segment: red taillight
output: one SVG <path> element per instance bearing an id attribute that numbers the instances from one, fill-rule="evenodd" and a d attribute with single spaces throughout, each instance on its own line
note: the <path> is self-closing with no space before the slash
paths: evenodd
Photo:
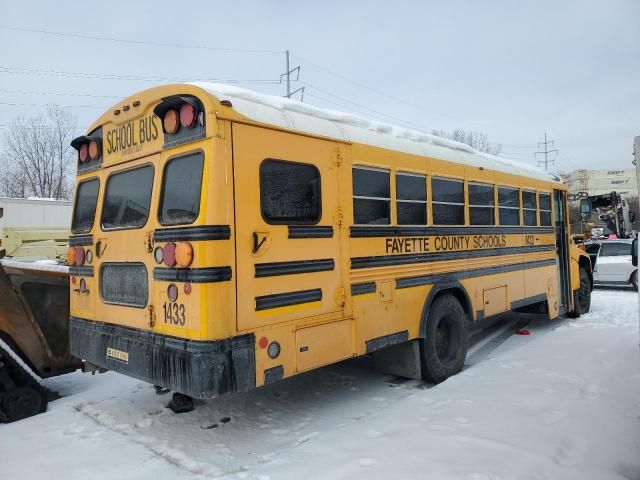
<path id="1" fill-rule="evenodd" d="M 185 283 L 183 289 L 185 294 L 189 296 L 192 291 L 192 287 L 191 284 L 187 283 Z"/>
<path id="2" fill-rule="evenodd" d="M 80 266 L 84 265 L 85 261 L 85 252 L 83 248 L 81 247 L 76 247 L 75 250 L 76 250 L 75 261 L 76 266 Z"/>
<path id="3" fill-rule="evenodd" d="M 77 281 L 77 278 L 75 276 L 71 276 L 70 278 L 71 284 L 75 285 Z"/>
<path id="4" fill-rule="evenodd" d="M 261 349 L 265 349 L 268 346 L 269 342 L 267 337 L 261 337 L 258 344 Z"/>
<path id="5" fill-rule="evenodd" d="M 84 163 L 88 160 L 89 156 L 89 148 L 87 144 L 85 143 L 80 146 L 79 153 L 80 163 Z"/>
<path id="6" fill-rule="evenodd" d="M 163 251 L 163 260 L 165 264 L 169 267 L 175 266 L 176 262 L 176 243 L 170 242 L 164 246 Z"/>
<path id="7" fill-rule="evenodd" d="M 165 133 L 173 134 L 177 133 L 180 125 L 180 121 L 179 114 L 175 109 L 170 109 L 164 114 L 163 121 L 163 125 Z"/>
<path id="8" fill-rule="evenodd" d="M 194 106 L 188 103 L 186 103 L 181 106 L 180 111 L 180 123 L 182 127 L 187 128 L 192 128 L 195 124 L 197 116 Z"/>

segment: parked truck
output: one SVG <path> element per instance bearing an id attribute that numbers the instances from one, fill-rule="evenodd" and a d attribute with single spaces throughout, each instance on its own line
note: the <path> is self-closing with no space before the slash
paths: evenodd
<path id="1" fill-rule="evenodd" d="M 43 379 L 70 372 L 80 367 L 82 362 L 69 353 L 68 330 L 69 304 L 69 280 L 68 267 L 50 262 L 19 262 L 0 258 L 0 421 L 15 421 L 44 411 L 53 394 L 40 384 Z M 4 254 L 0 248 L 0 257 Z"/>

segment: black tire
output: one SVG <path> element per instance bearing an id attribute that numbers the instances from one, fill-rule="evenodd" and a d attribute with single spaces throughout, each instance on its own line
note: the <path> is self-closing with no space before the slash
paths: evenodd
<path id="1" fill-rule="evenodd" d="M 194 402 L 192 397 L 183 394 L 175 391 L 168 406 L 173 412 L 178 414 L 183 413 L 191 412 L 194 408 Z"/>
<path id="2" fill-rule="evenodd" d="M 12 422 L 44 412 L 46 410 L 47 400 L 45 392 L 38 388 L 33 386 L 21 386 L 5 394 L 2 400 L 2 410 L 8 422 Z"/>
<path id="3" fill-rule="evenodd" d="M 574 310 L 566 314 L 571 318 L 577 318 L 584 314 L 588 313 L 590 309 L 591 297 L 591 282 L 587 270 L 581 266 L 579 270 L 580 282 L 580 286 L 574 293 Z"/>
<path id="4" fill-rule="evenodd" d="M 435 299 L 429 309 L 426 320 L 425 337 L 421 342 L 422 378 L 428 382 L 439 383 L 460 372 L 463 368 L 467 352 L 468 342 L 468 329 L 466 315 L 460 303 L 453 295 L 445 294 Z"/>
<path id="5" fill-rule="evenodd" d="M 630 282 L 635 291 L 639 291 L 638 290 L 637 271 L 634 271 L 631 276 Z"/>

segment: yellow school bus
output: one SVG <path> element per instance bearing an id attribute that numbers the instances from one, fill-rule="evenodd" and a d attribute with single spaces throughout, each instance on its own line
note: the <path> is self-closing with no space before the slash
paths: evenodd
<path id="1" fill-rule="evenodd" d="M 466 354 L 468 328 L 475 322 L 511 310 L 545 311 L 551 320 L 563 314 L 577 316 L 589 310 L 592 279 L 589 257 L 570 242 L 565 183 L 544 172 L 426 134 L 228 86 L 205 83 L 168 85 L 142 91 L 116 104 L 71 144 L 77 151 L 77 186 L 69 253 L 71 292 L 71 353 L 98 367 L 116 371 L 193 398 L 212 398 L 225 393 L 245 391 L 350 357 L 383 351 L 412 362 L 425 380 L 438 383 L 462 370 Z"/>

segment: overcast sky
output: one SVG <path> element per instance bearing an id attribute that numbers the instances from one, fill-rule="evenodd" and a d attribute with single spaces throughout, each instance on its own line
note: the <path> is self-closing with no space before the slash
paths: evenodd
<path id="1" fill-rule="evenodd" d="M 491 141 L 503 144 L 503 155 L 535 164 L 533 152 L 546 131 L 560 151 L 555 170 L 567 171 L 579 168 L 631 168 L 633 136 L 640 135 L 640 0 L 574 1 L 334 1 L 174 2 L 164 1 L 134 2 L 0 1 L 0 133 L 16 115 L 35 116 L 52 103 L 68 105 L 84 128 L 119 98 L 166 81 L 200 79 L 243 81 L 237 85 L 282 96 L 285 86 L 252 80 L 276 81 L 285 69 L 284 49 L 292 51 L 292 66 L 302 65 L 301 82 L 294 83 L 294 88 L 306 85 L 305 102 L 432 130 L 461 128 L 486 132 Z M 69 34 L 213 47 L 227 50 L 170 47 L 80 38 Z M 11 29 L 5 27 L 66 33 L 58 35 Z"/>

